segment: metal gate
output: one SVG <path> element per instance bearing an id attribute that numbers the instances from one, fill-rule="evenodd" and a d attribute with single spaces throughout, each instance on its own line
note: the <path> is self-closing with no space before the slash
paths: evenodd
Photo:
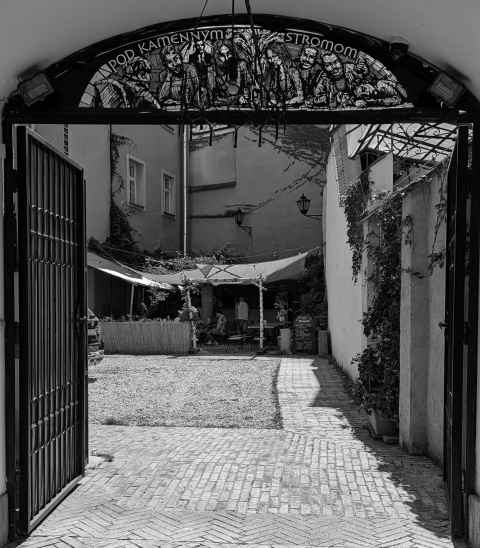
<path id="1" fill-rule="evenodd" d="M 448 492 L 452 532 L 454 538 L 466 537 L 466 519 L 468 515 L 468 496 L 473 486 L 472 478 L 475 438 L 472 410 L 475 406 L 476 391 L 472 388 L 476 380 L 478 306 L 478 191 L 473 180 L 473 170 L 479 166 L 472 166 L 469 160 L 469 126 L 459 126 L 457 143 L 448 174 L 447 202 L 446 295 L 445 370 L 445 423 L 444 466 Z M 478 145 L 478 128 L 475 123 L 473 147 Z"/>
<path id="2" fill-rule="evenodd" d="M 18 367 L 17 512 L 16 533 L 27 534 L 69 493 L 83 473 L 87 451 L 86 426 L 87 399 L 86 288 L 85 215 L 85 187 L 82 169 L 25 127 L 17 128 L 18 255 L 19 332 Z"/>

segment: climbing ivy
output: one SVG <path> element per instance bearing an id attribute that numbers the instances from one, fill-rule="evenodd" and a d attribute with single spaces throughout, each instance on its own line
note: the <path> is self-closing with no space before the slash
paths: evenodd
<path id="1" fill-rule="evenodd" d="M 398 195 L 386 199 L 375 212 L 376 230 L 366 243 L 368 256 L 373 266 L 369 281 L 372 285 L 372 300 L 362 320 L 363 332 L 370 341 L 366 349 L 352 360 L 358 365 L 359 377 L 357 387 L 363 406 L 368 410 L 376 409 L 388 417 L 398 421 L 398 415 L 400 352 L 400 310 L 401 276 L 402 216 L 402 197 Z"/>
<path id="2" fill-rule="evenodd" d="M 121 155 L 120 152 L 120 147 L 125 146 L 134 147 L 134 142 L 130 138 L 114 133 L 110 130 L 110 174 L 112 185 L 112 195 L 114 195 L 124 188 L 125 186 L 123 177 L 119 168 L 119 163 Z M 113 191 L 113 183 L 116 179 L 119 183 L 118 187 Z"/>
<path id="3" fill-rule="evenodd" d="M 343 198 L 343 204 L 347 225 L 347 241 L 352 251 L 352 269 L 353 279 L 356 283 L 361 268 L 362 256 L 364 245 L 363 227 L 361 221 L 365 211 L 370 196 L 371 186 L 368 175 L 368 170 L 361 174 L 360 178 L 349 185 Z"/>

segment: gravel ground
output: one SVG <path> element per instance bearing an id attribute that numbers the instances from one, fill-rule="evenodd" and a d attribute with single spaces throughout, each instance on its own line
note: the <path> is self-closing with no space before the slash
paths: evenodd
<path id="1" fill-rule="evenodd" d="M 106 356 L 103 362 L 89 369 L 89 419 L 91 423 L 137 426 L 170 426 L 268 428 L 281 428 L 281 420 L 275 386 L 280 360 L 275 358 L 219 359 L 215 357 L 121 356 Z"/>

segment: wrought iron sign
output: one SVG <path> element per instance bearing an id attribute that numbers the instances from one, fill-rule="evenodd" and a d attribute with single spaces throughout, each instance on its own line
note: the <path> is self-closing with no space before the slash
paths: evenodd
<path id="1" fill-rule="evenodd" d="M 407 116 L 414 110 L 439 109 L 439 104 L 430 89 L 440 70 L 421 59 L 404 52 L 399 56 L 388 42 L 346 29 L 313 21 L 260 14 L 250 17 L 244 14 L 232 16 L 225 15 L 163 23 L 111 38 L 92 45 L 47 68 L 41 75 L 48 83 L 48 93 L 42 94 L 33 101 L 25 101 L 19 87 L 4 111 L 4 116 L 49 121 L 70 119 L 84 121 L 163 120 L 196 124 L 200 120 L 225 123 L 264 123 L 269 119 L 308 122 L 315 120 L 344 120 L 371 115 L 382 119 L 394 110 L 393 117 Z M 462 109 L 468 110 L 473 97 L 466 92 L 462 97 Z M 29 81 L 29 85 L 38 96 L 38 88 Z"/>
<path id="2" fill-rule="evenodd" d="M 294 109 L 311 110 L 364 109 L 372 107 L 411 107 L 406 89 L 383 63 L 362 50 L 319 33 L 290 29 L 280 32 L 268 30 L 259 26 L 229 25 L 196 28 L 162 34 L 138 41 L 111 53 L 95 73 L 84 90 L 79 106 L 92 109 L 105 108 L 173 110 L 234 109 Z"/>

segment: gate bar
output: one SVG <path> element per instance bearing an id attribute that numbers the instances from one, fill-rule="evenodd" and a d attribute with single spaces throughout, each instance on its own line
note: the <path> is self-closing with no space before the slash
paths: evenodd
<path id="1" fill-rule="evenodd" d="M 479 300 L 479 252 L 480 240 L 479 236 L 480 224 L 479 220 L 480 208 L 480 118 L 473 123 L 473 138 L 471 146 L 472 160 L 471 176 L 469 185 L 471 197 L 470 202 L 470 212 L 469 239 L 470 247 L 469 258 L 468 327 L 468 345 L 466 387 L 466 395 L 467 399 L 466 406 L 466 453 L 465 474 L 466 516 L 468 520 L 468 495 L 475 493 L 476 441 L 476 423 L 478 368 L 478 326 Z"/>
<path id="2" fill-rule="evenodd" d="M 468 179 L 468 128 L 465 124 L 458 127 L 458 137 L 456 151 L 455 198 L 455 205 L 456 209 L 454 217 L 455 245 L 454 255 L 453 300 L 452 306 L 453 316 L 450 320 L 452 324 L 452 377 L 451 386 L 453 395 L 452 402 L 452 419 L 450 473 L 449 497 L 452 533 L 452 538 L 462 538 L 464 534 L 465 524 L 462 477 L 463 471 L 462 446 L 463 430 L 462 432 L 463 405 L 462 396 L 464 368 L 464 339 L 465 317 L 464 303 L 465 277 L 466 201 L 466 183 Z"/>

